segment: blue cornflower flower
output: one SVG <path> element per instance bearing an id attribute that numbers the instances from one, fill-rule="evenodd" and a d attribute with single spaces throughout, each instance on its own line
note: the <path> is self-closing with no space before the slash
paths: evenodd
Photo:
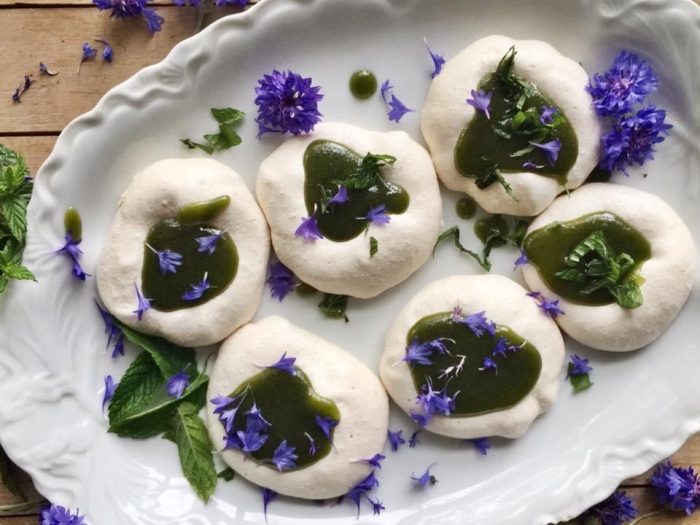
<path id="1" fill-rule="evenodd" d="M 238 445 L 241 451 L 245 453 L 252 453 L 260 449 L 266 442 L 268 438 L 268 435 L 262 432 L 258 425 L 250 418 L 248 418 L 245 431 L 237 431 L 236 436 L 238 439 Z"/>
<path id="2" fill-rule="evenodd" d="M 295 468 L 298 457 L 295 453 L 296 447 L 288 445 L 286 440 L 283 440 L 274 451 L 272 461 L 279 471 L 287 470 Z"/>
<path id="3" fill-rule="evenodd" d="M 383 226 L 389 223 L 391 220 L 390 216 L 386 213 L 386 204 L 379 204 L 379 205 L 370 209 L 367 214 L 364 218 L 372 224 L 376 226 Z"/>
<path id="4" fill-rule="evenodd" d="M 258 85 L 255 89 L 256 96 L 255 103 L 258 107 L 258 115 L 256 119 L 259 129 L 258 138 L 267 133 L 288 133 L 295 135 L 311 132 L 319 121 L 322 115 L 318 110 L 318 104 L 323 98 L 319 86 L 312 86 L 312 78 L 304 78 L 300 75 L 291 71 L 281 72 L 274 69 L 270 74 L 266 74 L 258 80 Z"/>
<path id="5" fill-rule="evenodd" d="M 265 419 L 260 409 L 254 401 L 252 407 L 245 414 L 248 416 L 247 421 L 247 425 L 251 428 L 262 430 L 268 427 L 272 426 L 270 422 Z"/>
<path id="6" fill-rule="evenodd" d="M 406 362 L 411 366 L 414 364 L 429 365 L 433 363 L 429 358 L 432 354 L 433 351 L 429 344 L 419 342 L 418 338 L 414 337 L 411 342 L 406 348 L 406 354 L 402 360 Z"/>
<path id="7" fill-rule="evenodd" d="M 110 358 L 116 359 L 120 355 L 125 355 L 124 349 L 125 341 L 125 336 L 122 332 L 117 339 Z"/>
<path id="8" fill-rule="evenodd" d="M 376 453 L 372 458 L 366 459 L 362 459 L 355 462 L 365 463 L 375 468 L 381 468 L 381 461 L 382 461 L 387 458 L 382 454 L 380 453 Z"/>
<path id="9" fill-rule="evenodd" d="M 332 443 L 332 438 L 331 433 L 338 423 L 339 422 L 335 420 L 327 417 L 317 415 L 315 418 L 315 422 L 317 426 L 321 429 L 327 439 Z"/>
<path id="10" fill-rule="evenodd" d="M 65 244 L 55 252 L 64 254 L 71 259 L 72 266 L 71 273 L 77 280 L 84 281 L 91 275 L 85 272 L 81 266 L 79 260 L 83 253 L 79 246 L 83 239 L 73 239 L 72 232 L 67 231 L 65 235 Z"/>
<path id="11" fill-rule="evenodd" d="M 91 59 L 95 57 L 97 53 L 97 50 L 91 46 L 88 42 L 84 42 L 82 45 L 82 60 L 83 62 L 87 60 Z"/>
<path id="12" fill-rule="evenodd" d="M 205 272 L 201 283 L 191 284 L 191 289 L 183 294 L 182 299 L 186 301 L 192 301 L 200 299 L 204 294 L 208 290 L 212 287 L 208 281 L 208 274 L 209 273 Z"/>
<path id="13" fill-rule="evenodd" d="M 421 487 L 425 487 L 429 483 L 432 485 L 436 484 L 439 481 L 430 473 L 430 469 L 436 464 L 432 463 L 420 477 L 416 477 L 414 473 L 411 474 L 410 478 L 418 483 Z"/>
<path id="14" fill-rule="evenodd" d="M 48 66 L 45 63 L 41 62 L 39 64 L 39 71 L 41 75 L 54 76 L 58 75 L 58 73 L 59 72 L 50 70 Z"/>
<path id="15" fill-rule="evenodd" d="M 270 265 L 266 282 L 270 287 L 270 291 L 271 297 L 276 298 L 281 302 L 298 284 L 296 277 L 292 271 L 280 262 L 275 262 Z"/>
<path id="16" fill-rule="evenodd" d="M 505 337 L 501 336 L 497 339 L 494 349 L 492 351 L 492 355 L 495 356 L 507 357 L 506 356 L 508 349 L 508 345 Z"/>
<path id="17" fill-rule="evenodd" d="M 41 508 L 39 519 L 39 525 L 85 525 L 84 516 L 79 516 L 79 511 L 77 508 L 75 514 L 71 513 L 69 508 L 51 504 Z"/>
<path id="18" fill-rule="evenodd" d="M 385 510 L 385 508 L 381 501 L 377 500 L 376 501 L 371 499 L 372 498 L 367 497 L 366 499 L 372 504 L 373 510 L 373 515 L 380 515 L 381 511 Z"/>
<path id="19" fill-rule="evenodd" d="M 569 356 L 570 364 L 568 368 L 567 375 L 566 377 L 577 376 L 587 374 L 593 370 L 588 364 L 589 360 L 574 354 Z"/>
<path id="20" fill-rule="evenodd" d="M 348 191 L 346 187 L 342 185 L 339 185 L 337 190 L 333 197 L 329 200 L 328 205 L 338 205 L 346 203 L 349 199 L 348 195 Z"/>
<path id="21" fill-rule="evenodd" d="M 446 62 L 443 56 L 433 52 L 428 44 L 427 40 L 428 39 L 424 38 L 424 43 L 429 53 L 433 63 L 434 69 L 430 76 L 434 79 L 437 76 L 441 73 L 443 67 Z"/>
<path id="22" fill-rule="evenodd" d="M 317 450 L 316 443 L 312 436 L 309 434 L 305 432 L 304 434 L 307 438 L 309 442 L 309 447 L 308 454 L 312 456 L 317 454 Z"/>
<path id="23" fill-rule="evenodd" d="M 392 451 L 396 452 L 401 445 L 406 443 L 405 439 L 402 436 L 402 430 L 395 431 L 388 430 L 387 435 L 388 440 L 389 440 Z"/>
<path id="24" fill-rule="evenodd" d="M 545 314 L 549 315 L 552 319 L 556 319 L 560 315 L 564 315 L 565 313 L 559 306 L 559 300 L 550 300 L 545 297 L 542 293 L 536 291 L 532 291 L 527 293 L 526 295 L 533 298 L 537 301 L 539 307 Z"/>
<path id="25" fill-rule="evenodd" d="M 544 152 L 548 162 L 552 166 L 556 164 L 561 147 L 561 142 L 558 138 L 551 141 L 544 143 L 537 143 L 529 140 L 529 144 L 543 151 Z"/>
<path id="26" fill-rule="evenodd" d="M 183 369 L 181 371 L 169 377 L 166 383 L 166 391 L 169 397 L 178 399 L 182 397 L 190 383 L 190 379 L 187 373 Z"/>
<path id="27" fill-rule="evenodd" d="M 416 403 L 421 407 L 422 412 L 411 411 L 410 415 L 419 426 L 424 427 L 430 422 L 434 414 L 441 414 L 447 416 L 451 414 L 455 406 L 455 400 L 459 392 L 453 396 L 449 396 L 446 390 L 446 387 L 439 391 L 434 391 L 429 377 L 427 383 L 421 386 L 420 393 L 416 399 Z"/>
<path id="28" fill-rule="evenodd" d="M 383 510 L 383 506 L 379 502 L 375 502 L 366 494 L 379 486 L 379 482 L 376 478 L 374 468 L 370 473 L 370 474 L 356 485 L 347 493 L 347 497 L 357 505 L 357 514 L 359 517 L 360 508 L 360 504 L 363 497 L 369 501 L 373 506 L 375 510 L 375 514 L 379 510 Z"/>
<path id="29" fill-rule="evenodd" d="M 520 249 L 520 253 L 514 264 L 514 268 L 513 271 L 514 271 L 519 267 L 525 265 L 529 263 L 529 259 L 527 255 L 523 249 Z"/>
<path id="30" fill-rule="evenodd" d="M 99 312 L 105 326 L 105 333 L 108 337 L 107 344 L 107 348 L 111 343 L 114 337 L 118 337 L 122 332 L 116 325 L 114 321 L 114 317 L 95 300 L 95 304 Z"/>
<path id="31" fill-rule="evenodd" d="M 651 484 L 656 490 L 657 497 L 659 504 L 671 510 L 685 513 L 687 515 L 692 514 L 700 504 L 700 480 L 692 467 L 684 468 L 678 467 L 674 467 L 669 461 L 657 467 L 650 480 Z"/>
<path id="32" fill-rule="evenodd" d="M 269 503 L 276 499 L 278 495 L 278 493 L 268 488 L 262 488 L 263 503 L 265 520 L 267 521 L 267 512 Z"/>
<path id="33" fill-rule="evenodd" d="M 96 39 L 96 41 L 102 43 L 103 45 L 102 57 L 104 61 L 111 63 L 113 59 L 113 49 L 111 45 L 107 41 L 103 39 Z"/>
<path id="34" fill-rule="evenodd" d="M 483 437 L 482 438 L 468 439 L 466 441 L 474 446 L 478 453 L 482 455 L 487 455 L 488 451 L 491 447 L 489 438 Z"/>
<path id="35" fill-rule="evenodd" d="M 167 249 L 162 251 L 158 251 L 149 244 L 145 243 L 146 247 L 150 249 L 157 257 L 161 274 L 165 275 L 169 273 L 175 274 L 177 271 L 177 267 L 181 266 L 183 257 L 181 254 Z"/>
<path id="36" fill-rule="evenodd" d="M 625 492 L 617 491 L 606 499 L 586 511 L 582 516 L 584 519 L 588 518 L 592 518 L 601 525 L 622 525 L 637 517 L 638 513 L 633 501 Z"/>
<path id="37" fill-rule="evenodd" d="M 113 397 L 116 390 L 117 385 L 115 384 L 113 379 L 111 375 L 106 375 L 104 378 L 104 391 L 102 404 L 102 408 L 103 412 L 107 404 Z"/>
<path id="38" fill-rule="evenodd" d="M 540 110 L 541 111 L 540 116 L 540 122 L 544 125 L 549 125 L 553 123 L 554 117 L 558 111 L 555 106 L 545 106 L 543 105 Z"/>
<path id="39" fill-rule="evenodd" d="M 673 126 L 665 123 L 666 112 L 652 105 L 642 109 L 636 114 L 620 119 L 616 126 L 601 138 L 604 154 L 599 164 L 603 168 L 609 171 L 621 171 L 628 176 L 626 168 L 636 164 L 641 166 L 648 160 L 653 160 L 654 145 L 664 141 L 668 131 Z"/>
<path id="40" fill-rule="evenodd" d="M 311 216 L 302 218 L 301 223 L 294 232 L 295 236 L 302 237 L 304 241 L 313 241 L 324 238 L 319 229 L 316 216 L 312 214 Z"/>
<path id="41" fill-rule="evenodd" d="M 227 433 L 232 432 L 233 423 L 238 410 L 245 395 L 245 393 L 234 397 L 218 396 L 209 401 L 216 407 L 213 411 L 214 414 L 218 415 L 218 418 Z"/>
<path id="42" fill-rule="evenodd" d="M 492 336 L 495 336 L 495 324 L 487 319 L 484 311 L 479 312 L 465 316 L 461 315 L 461 319 L 455 316 L 454 309 L 453 312 L 453 320 L 458 319 L 457 322 L 464 324 L 478 337 L 481 337 L 485 332 Z"/>
<path id="43" fill-rule="evenodd" d="M 195 238 L 195 241 L 199 244 L 198 248 L 198 252 L 201 253 L 206 252 L 210 255 L 214 253 L 217 247 L 218 242 L 222 237 L 225 232 L 224 231 L 220 231 L 213 234 L 205 236 Z"/>
<path id="44" fill-rule="evenodd" d="M 149 32 L 153 33 L 160 31 L 164 20 L 154 9 L 147 7 L 147 0 L 92 0 L 94 5 L 100 10 L 111 10 L 110 17 L 124 20 L 130 18 L 142 18 L 146 21 Z"/>
<path id="45" fill-rule="evenodd" d="M 490 357 L 484 357 L 482 362 L 482 366 L 477 370 L 483 371 L 492 370 L 496 373 L 497 373 L 498 367 L 497 362 L 496 364 L 495 360 Z"/>
<path id="46" fill-rule="evenodd" d="M 141 321 L 145 312 L 151 308 L 151 301 L 153 300 L 144 297 L 135 282 L 134 284 L 137 300 L 137 309 L 131 312 L 137 316 L 138 321 Z"/>
<path id="47" fill-rule="evenodd" d="M 280 370 L 288 374 L 295 374 L 295 368 L 294 364 L 297 358 L 293 357 L 286 357 L 286 350 L 277 362 L 264 368 Z"/>
<path id="48" fill-rule="evenodd" d="M 537 164 L 532 161 L 532 160 L 529 159 L 523 163 L 521 167 L 528 169 L 541 169 L 545 167 L 545 165 L 543 164 Z"/>
<path id="49" fill-rule="evenodd" d="M 452 339 L 443 337 L 442 338 L 438 338 L 428 341 L 428 346 L 432 349 L 437 351 L 441 354 L 450 354 L 446 346 L 445 342 L 448 341 L 454 343 L 456 342 Z"/>
<path id="50" fill-rule="evenodd" d="M 192 7 L 199 7 L 201 2 L 199 1 L 201 0 L 175 0 L 174 2 L 176 6 L 182 7 L 188 4 Z M 217 5 L 218 7 L 218 2 Z"/>
<path id="51" fill-rule="evenodd" d="M 407 113 L 416 111 L 405 106 L 393 93 L 393 85 L 391 85 L 390 80 L 386 80 L 380 87 L 380 94 L 385 103 L 389 106 L 390 110 L 388 113 L 389 120 L 398 123 Z M 391 96 L 388 100 L 387 96 Z"/>
<path id="52" fill-rule="evenodd" d="M 592 105 L 598 114 L 602 116 L 613 116 L 625 114 L 631 110 L 633 106 L 642 102 L 646 96 L 657 90 L 657 80 L 652 69 L 643 58 L 623 50 L 615 59 L 612 68 L 602 74 L 595 74 L 591 79 L 587 89 L 593 99 Z"/>
<path id="53" fill-rule="evenodd" d="M 466 98 L 466 103 L 474 107 L 477 111 L 481 111 L 486 115 L 487 119 L 490 119 L 490 114 L 489 110 L 493 92 L 485 92 L 480 89 L 478 91 L 474 90 L 471 90 L 471 98 Z"/>

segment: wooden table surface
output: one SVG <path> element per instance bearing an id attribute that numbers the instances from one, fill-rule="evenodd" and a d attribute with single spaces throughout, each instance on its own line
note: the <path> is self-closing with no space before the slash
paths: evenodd
<path id="1" fill-rule="evenodd" d="M 175 44 L 193 33 L 196 23 L 196 14 L 192 8 L 180 8 L 164 2 L 153 2 L 165 20 L 162 31 L 151 37 L 140 22 L 112 21 L 105 12 L 100 12 L 87 0 L 0 0 L 0 133 L 0 143 L 19 151 L 27 160 L 31 172 L 35 173 L 51 151 L 60 132 L 66 124 L 79 115 L 89 110 L 108 89 L 131 76 L 143 67 L 160 61 Z M 104 38 L 113 45 L 115 58 L 111 65 L 98 60 L 84 64 L 79 74 L 75 72 L 81 56 L 81 44 L 87 40 L 97 48 L 94 38 Z M 653 508 L 654 498 L 648 483 L 649 472 L 626 481 L 622 488 L 637 499 L 643 512 Z M 672 459 L 676 465 L 691 465 L 700 470 L 700 434 L 690 440 Z M 670 514 L 651 517 L 642 523 L 660 525 L 700 525 L 700 514 L 696 517 L 685 518 Z M 0 525 L 26 525 L 38 523 L 36 506 L 22 515 L 0 517 Z M 36 81 L 18 104 L 12 102 L 11 95 L 22 82 L 25 74 L 32 74 Z M 0 484 L 0 506 L 20 501 Z M 22 486 L 29 500 L 39 500 L 27 476 L 22 476 Z M 38 67 L 39 61 L 60 72 L 56 77 L 39 76 Z M 231 8 L 217 9 L 217 16 L 234 12 Z"/>

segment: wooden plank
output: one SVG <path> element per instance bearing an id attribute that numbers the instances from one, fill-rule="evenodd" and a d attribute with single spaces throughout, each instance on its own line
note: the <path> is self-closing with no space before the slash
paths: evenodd
<path id="1" fill-rule="evenodd" d="M 91 0 L 0 0 L 0 9 L 5 9 L 18 8 L 56 6 L 79 7 L 96 9 Z M 149 7 L 153 7 L 175 5 L 174 1 L 160 0 L 147 2 Z M 260 0 L 248 0 L 247 5 L 253 5 Z"/>
<path id="2" fill-rule="evenodd" d="M 17 137 L 0 137 L 0 143 L 16 151 L 22 155 L 27 163 L 30 173 L 33 177 L 37 173 L 38 169 L 48 156 L 52 150 L 57 139 L 57 136 L 21 136 Z"/>
<path id="3" fill-rule="evenodd" d="M 63 8 L 48 7 L 42 8 L 0 10 L 3 32 L 0 38 L 0 69 L 3 73 L 0 77 L 0 133 L 57 132 L 75 117 L 91 109 L 102 95 L 111 87 L 127 79 L 143 67 L 161 61 L 176 43 L 193 34 L 196 23 L 196 12 L 190 8 L 163 7 L 158 10 L 166 20 L 161 32 L 151 36 L 141 21 L 120 21 L 110 19 L 107 14 L 93 9 Z M 106 39 L 114 46 L 114 61 L 110 64 L 98 59 L 85 63 L 78 75 L 77 68 L 80 60 L 82 43 L 97 37 Z M 22 82 L 25 74 L 33 74 L 36 81 L 24 95 L 21 103 L 12 103 L 10 96 Z M 60 74 L 54 77 L 38 76 L 38 62 L 43 62 Z M 236 12 L 235 8 L 220 8 L 215 11 L 216 18 Z"/>

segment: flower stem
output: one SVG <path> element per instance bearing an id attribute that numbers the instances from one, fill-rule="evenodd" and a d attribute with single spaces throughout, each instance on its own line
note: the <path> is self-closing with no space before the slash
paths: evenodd
<path id="1" fill-rule="evenodd" d="M 662 514 L 664 512 L 661 510 L 657 510 L 642 515 L 638 517 L 627 525 L 636 525 L 648 519 L 649 518 Z"/>

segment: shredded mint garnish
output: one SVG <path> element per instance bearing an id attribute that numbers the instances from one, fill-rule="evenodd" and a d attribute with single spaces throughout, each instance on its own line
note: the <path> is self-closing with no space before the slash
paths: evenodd
<path id="1" fill-rule="evenodd" d="M 228 467 L 223 470 L 217 474 L 217 478 L 221 479 L 227 482 L 232 481 L 235 477 L 236 473 L 235 472 L 232 468 Z"/>
<path id="2" fill-rule="evenodd" d="M 198 149 L 211 155 L 216 151 L 224 150 L 241 144 L 242 140 L 234 128 L 238 125 L 243 118 L 245 114 L 241 111 L 234 108 L 211 108 L 212 115 L 219 125 L 219 133 L 204 135 L 205 143 L 197 143 L 190 139 L 180 139 L 180 141 L 190 149 Z"/>
<path id="3" fill-rule="evenodd" d="M 328 317 L 332 319 L 344 319 L 346 323 L 349 321 L 346 312 L 348 296 L 344 295 L 324 294 L 323 300 L 318 305 L 319 309 Z"/>
<path id="4" fill-rule="evenodd" d="M 588 365 L 589 360 L 574 354 L 569 356 L 569 361 L 567 369 L 567 377 L 573 388 L 574 393 L 577 393 L 586 390 L 592 386 L 593 384 L 590 379 L 589 373 L 594 369 Z"/>
<path id="5" fill-rule="evenodd" d="M 506 192 L 515 202 L 519 202 L 517 198 L 516 198 L 510 185 L 504 178 L 500 170 L 495 164 L 489 167 L 487 171 L 477 176 L 475 183 L 479 189 L 484 189 L 497 182 L 501 185 Z"/>
<path id="6" fill-rule="evenodd" d="M 378 242 L 376 238 L 374 237 L 370 237 L 370 258 L 371 258 L 377 253 L 378 249 Z"/>
<path id="7" fill-rule="evenodd" d="M 384 180 L 381 174 L 381 168 L 387 165 L 393 165 L 397 159 L 390 155 L 376 154 L 368 153 L 363 159 L 359 169 L 350 177 L 344 180 L 333 181 L 337 184 L 343 185 L 346 189 L 366 190 L 374 186 L 384 184 Z"/>
<path id="8" fill-rule="evenodd" d="M 22 156 L 0 144 L 0 294 L 5 290 L 9 281 L 13 279 L 20 280 L 34 280 L 34 276 L 27 268 L 22 265 L 22 255 L 24 248 L 26 236 L 26 212 L 32 191 L 32 184 L 26 164 Z"/>
<path id="9" fill-rule="evenodd" d="M 484 270 L 489 271 L 491 268 L 491 264 L 487 256 L 482 258 L 479 254 L 468 249 L 463 246 L 460 241 L 460 232 L 459 227 L 453 226 L 442 233 L 437 240 L 433 252 L 433 256 L 438 245 L 443 241 L 452 237 L 456 247 L 463 253 L 465 253 L 472 257 Z"/>
<path id="10" fill-rule="evenodd" d="M 623 253 L 616 255 L 607 241 L 603 232 L 598 229 L 580 242 L 564 260 L 566 267 L 555 274 L 560 279 L 577 283 L 581 285 L 580 293 L 585 296 L 601 289 L 606 289 L 620 306 L 627 309 L 633 309 L 639 307 L 644 301 L 638 284 L 630 273 L 635 268 L 635 261 L 630 255 Z"/>

